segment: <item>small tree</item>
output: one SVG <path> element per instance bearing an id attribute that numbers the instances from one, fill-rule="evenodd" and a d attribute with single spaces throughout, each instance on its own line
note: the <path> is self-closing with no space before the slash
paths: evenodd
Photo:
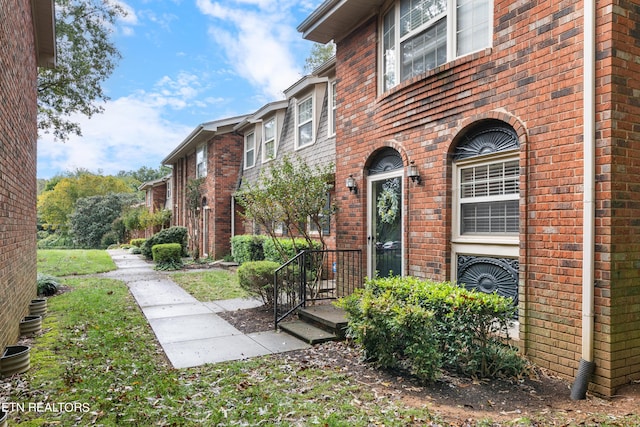
<path id="1" fill-rule="evenodd" d="M 275 230 L 276 226 L 281 224 L 290 236 L 301 236 L 307 243 L 306 247 L 313 247 L 314 237 L 307 226 L 310 222 L 318 231 L 317 236 L 324 250 L 326 246 L 323 232 L 323 228 L 334 212 L 334 208 L 326 205 L 329 192 L 333 187 L 332 178 L 334 168 L 333 164 L 312 167 L 299 157 L 294 160 L 286 156 L 279 162 L 274 162 L 269 169 L 262 170 L 256 184 L 244 183 L 237 197 L 238 202 L 244 209 L 244 217 L 261 225 L 274 242 L 284 257 L 285 251 L 279 244 Z M 297 253 L 298 249 L 294 241 L 294 248 Z"/>
<path id="2" fill-rule="evenodd" d="M 191 253 L 194 260 L 199 260 L 199 251 L 200 231 L 199 229 L 201 213 L 201 204 L 202 194 L 201 187 L 204 181 L 203 177 L 189 180 L 186 187 L 186 200 L 187 210 L 191 231 Z"/>

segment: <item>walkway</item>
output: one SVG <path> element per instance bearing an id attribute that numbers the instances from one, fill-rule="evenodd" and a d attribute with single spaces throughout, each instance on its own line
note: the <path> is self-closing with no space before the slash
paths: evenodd
<path id="1" fill-rule="evenodd" d="M 137 255 L 130 254 L 124 250 L 110 250 L 109 253 L 118 268 L 101 276 L 125 281 L 146 317 L 171 364 L 176 368 L 185 368 L 203 365 L 209 363 L 216 363 L 308 348 L 309 345 L 287 334 L 272 331 L 244 334 L 215 313 L 259 306 L 261 302 L 251 299 L 241 299 L 210 302 L 199 302 L 169 278 L 166 273 L 153 270 L 153 266 Z"/>

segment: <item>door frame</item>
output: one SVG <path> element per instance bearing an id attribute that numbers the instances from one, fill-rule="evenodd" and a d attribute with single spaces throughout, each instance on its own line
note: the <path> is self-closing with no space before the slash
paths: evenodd
<path id="1" fill-rule="evenodd" d="M 373 218 L 375 201 L 373 197 L 374 193 L 374 182 L 382 181 L 393 178 L 400 178 L 400 201 L 401 217 L 400 221 L 401 257 L 401 268 L 400 275 L 404 277 L 406 266 L 406 257 L 405 249 L 406 245 L 405 232 L 406 209 L 405 198 L 405 167 L 389 171 L 367 176 L 367 214 L 366 218 L 367 242 L 367 275 L 370 279 L 375 277 L 374 264 L 374 257 L 376 254 L 375 230 L 373 230 L 374 224 Z"/>

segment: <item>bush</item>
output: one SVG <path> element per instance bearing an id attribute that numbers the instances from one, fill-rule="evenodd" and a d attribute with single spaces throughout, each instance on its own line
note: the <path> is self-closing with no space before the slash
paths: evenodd
<path id="1" fill-rule="evenodd" d="M 132 246 L 138 247 L 139 248 L 143 245 L 146 240 L 145 238 L 137 238 L 135 239 L 131 239 L 130 244 Z"/>
<path id="2" fill-rule="evenodd" d="M 282 264 L 297 255 L 296 249 L 294 247 L 294 240 L 290 238 L 280 238 L 277 242 L 282 248 L 285 254 L 284 257 L 280 252 L 278 247 L 272 239 L 266 239 L 263 244 L 264 254 L 264 259 Z M 298 251 L 305 250 L 318 250 L 322 249 L 321 243 L 314 241 L 310 246 L 305 239 L 295 238 L 295 244 L 298 250 Z"/>
<path id="3" fill-rule="evenodd" d="M 140 248 L 136 246 L 131 246 L 128 250 L 129 253 L 132 254 L 140 254 L 142 253 Z"/>
<path id="4" fill-rule="evenodd" d="M 152 247 L 153 260 L 156 264 L 156 269 L 161 270 L 173 270 L 182 268 L 183 265 L 181 256 L 183 249 L 179 243 L 167 243 L 165 244 L 157 244 Z"/>
<path id="5" fill-rule="evenodd" d="M 119 237 L 118 233 L 113 231 L 109 231 L 102 236 L 101 241 L 101 247 L 107 247 L 107 248 L 113 245 L 115 245 L 119 243 Z"/>
<path id="6" fill-rule="evenodd" d="M 144 242 L 141 247 L 142 254 L 148 259 L 152 259 L 152 247 L 158 244 L 173 243 L 180 243 L 182 250 L 182 255 L 186 256 L 187 240 L 187 227 L 175 226 L 160 231 Z"/>
<path id="7" fill-rule="evenodd" d="M 273 306 L 274 282 L 274 272 L 280 266 L 275 261 L 251 261 L 243 263 L 238 269 L 237 273 L 240 287 L 252 295 L 260 297 L 264 304 L 268 306 Z"/>
<path id="8" fill-rule="evenodd" d="M 239 264 L 251 261 L 257 261 L 264 260 L 263 244 L 266 239 L 266 236 L 256 235 L 238 235 L 231 238 L 231 248 L 233 260 Z"/>
<path id="9" fill-rule="evenodd" d="M 518 355 L 516 348 L 507 344 L 507 330 L 516 310 L 511 300 L 500 296 L 467 290 L 454 284 L 433 282 L 410 277 L 394 277 L 367 281 L 365 288 L 341 300 L 340 304 L 347 312 L 349 319 L 348 334 L 363 347 L 367 357 L 383 367 L 406 369 L 422 380 L 430 381 L 437 377 L 440 367 L 471 377 L 486 378 L 521 376 L 527 369 L 526 361 Z"/>
<path id="10" fill-rule="evenodd" d="M 39 296 L 51 296 L 55 294 L 58 290 L 60 286 L 58 282 L 56 277 L 46 274 L 41 273 L 37 273 L 37 292 Z"/>

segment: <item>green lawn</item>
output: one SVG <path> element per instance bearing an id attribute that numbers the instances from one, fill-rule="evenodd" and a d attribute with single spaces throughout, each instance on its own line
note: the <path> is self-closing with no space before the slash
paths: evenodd
<path id="1" fill-rule="evenodd" d="M 45 250 L 41 249 L 37 251 L 37 266 L 38 272 L 48 274 L 59 277 L 64 276 L 93 274 L 111 271 L 117 268 L 107 252 L 103 250 Z"/>
<path id="2" fill-rule="evenodd" d="M 238 281 L 236 273 L 224 270 L 208 270 L 210 271 L 188 272 L 175 273 L 170 275 L 171 279 L 177 283 L 184 289 L 201 302 L 247 297 L 247 292 L 240 287 Z"/>
<path id="3" fill-rule="evenodd" d="M 49 299 L 48 312 L 43 324 L 44 334 L 36 339 L 31 352 L 31 370 L 10 380 L 14 391 L 9 402 L 52 404 L 63 402 L 77 405 L 77 412 L 53 412 L 17 411 L 9 414 L 10 426 L 81 425 L 128 425 L 141 426 L 164 425 L 194 426 L 207 425 L 324 426 L 423 425 L 432 418 L 428 410 L 406 407 L 384 396 L 378 396 L 337 367 L 303 365 L 272 356 L 186 369 L 176 370 L 169 366 L 144 317 L 124 284 L 116 280 L 92 278 L 67 278 L 62 281 L 74 290 Z"/>

